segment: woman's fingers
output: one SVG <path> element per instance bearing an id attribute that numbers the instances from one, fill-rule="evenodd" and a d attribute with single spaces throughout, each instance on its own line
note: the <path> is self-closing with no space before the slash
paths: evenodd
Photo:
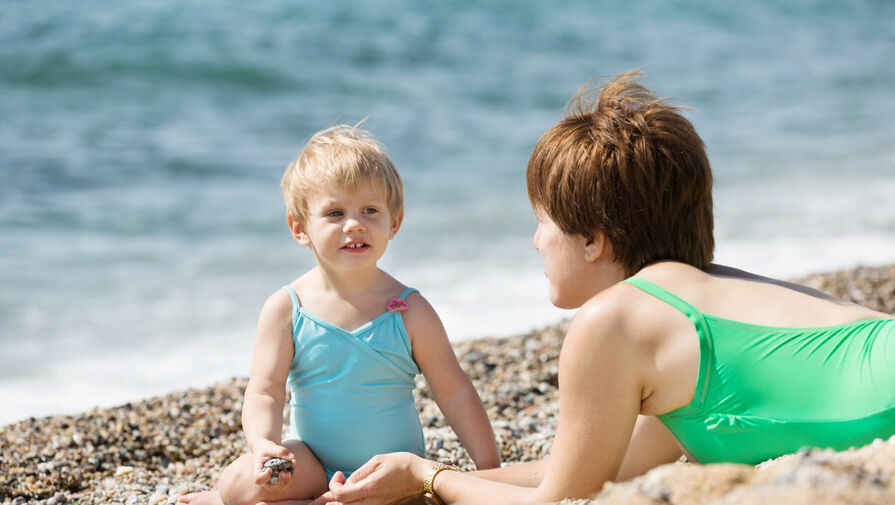
<path id="1" fill-rule="evenodd" d="M 344 503 L 351 503 L 354 505 L 361 505 L 379 503 L 383 502 L 382 498 L 377 496 L 375 492 L 376 482 L 376 476 L 371 477 L 353 482 L 351 481 L 355 474 L 353 473 L 346 483 L 342 477 L 344 483 L 337 481 L 331 482 L 330 491 L 327 493 L 333 502 Z"/>
<path id="2" fill-rule="evenodd" d="M 386 505 L 387 502 L 381 499 L 375 498 L 369 498 L 351 502 L 333 501 L 329 501 L 321 502 L 320 505 Z M 316 500 L 308 505 L 318 505 Z"/>
<path id="3" fill-rule="evenodd" d="M 335 474 L 330 482 L 330 490 L 310 505 L 339 504 L 364 505 L 383 505 L 413 494 L 417 489 L 407 489 L 414 486 L 409 464 L 412 460 L 403 454 L 393 454 L 375 456 L 357 470 L 347 479 L 340 473 Z"/>
<path id="4" fill-rule="evenodd" d="M 364 483 L 348 483 L 344 485 L 339 485 L 336 489 L 332 489 L 327 493 L 331 495 L 332 501 L 347 503 L 363 499 L 369 497 L 370 493 L 364 489 L 365 485 Z"/>
<path id="5" fill-rule="evenodd" d="M 343 471 L 336 471 L 330 481 L 329 486 L 331 490 L 341 486 L 345 484 L 346 480 Z"/>
<path id="6" fill-rule="evenodd" d="M 327 492 L 318 497 L 309 503 L 308 505 L 325 505 L 335 503 L 334 498 L 329 490 Z"/>
<path id="7" fill-rule="evenodd" d="M 381 466 L 378 460 L 378 456 L 373 456 L 375 457 L 365 463 L 353 473 L 350 476 L 347 480 L 343 480 L 344 483 L 349 484 L 354 484 L 368 477 L 377 470 Z"/>
<path id="8" fill-rule="evenodd" d="M 309 505 L 320 505 L 337 504 L 336 498 L 334 492 L 340 489 L 344 484 L 346 480 L 342 471 L 337 471 L 330 480 L 329 485 L 330 490 L 320 496 L 311 502 Z"/>

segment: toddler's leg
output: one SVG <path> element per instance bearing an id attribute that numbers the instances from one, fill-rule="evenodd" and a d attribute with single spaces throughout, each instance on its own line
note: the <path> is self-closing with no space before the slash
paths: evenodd
<path id="1" fill-rule="evenodd" d="M 251 454 L 245 454 L 229 465 L 223 472 L 215 490 L 183 496 L 178 502 L 193 505 L 252 505 L 259 502 L 274 502 L 288 500 L 311 500 L 328 490 L 328 482 L 322 466 L 308 447 L 299 440 L 288 440 L 283 442 L 283 446 L 290 450 L 295 455 L 296 461 L 293 475 L 286 487 L 273 490 L 254 484 L 254 471 Z"/>

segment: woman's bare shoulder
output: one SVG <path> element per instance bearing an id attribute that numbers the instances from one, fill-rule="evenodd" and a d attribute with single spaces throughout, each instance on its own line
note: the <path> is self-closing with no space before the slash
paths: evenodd
<path id="1" fill-rule="evenodd" d="M 569 331 L 570 337 L 579 334 L 588 339 L 603 337 L 618 340 L 620 345 L 634 345 L 638 347 L 654 338 L 663 307 L 657 299 L 643 293 L 633 286 L 622 282 L 604 290 L 586 302 L 577 312 L 570 325 Z"/>

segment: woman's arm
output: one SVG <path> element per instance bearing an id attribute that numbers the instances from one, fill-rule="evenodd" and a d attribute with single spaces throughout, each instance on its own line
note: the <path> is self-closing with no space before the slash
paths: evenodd
<path id="1" fill-rule="evenodd" d="M 678 460 L 684 453 L 672 434 L 659 419 L 653 416 L 640 415 L 637 420 L 631 440 L 623 462 L 615 479 L 617 481 L 624 481 L 641 475 L 661 464 L 672 463 Z"/>
<path id="2" fill-rule="evenodd" d="M 642 373 L 645 361 L 642 350 L 626 332 L 621 313 L 606 302 L 604 297 L 584 305 L 572 320 L 561 351 L 559 366 L 559 416 L 556 434 L 543 479 L 538 487 L 526 493 L 526 503 L 541 503 L 592 496 L 600 490 L 605 482 L 615 478 L 623 462 L 640 408 L 642 393 Z M 449 475 L 440 483 L 436 481 L 436 491 L 449 503 L 488 503 L 490 500 L 478 500 L 471 485 L 448 487 L 453 476 Z M 502 489 L 490 498 L 492 503 L 513 503 L 499 497 L 509 489 Z"/>
<path id="3" fill-rule="evenodd" d="M 549 459 L 544 459 L 539 461 L 534 461 L 516 464 L 504 467 L 470 472 L 468 474 L 478 478 L 511 484 L 516 486 L 527 487 L 538 487 L 543 479 Z"/>
<path id="4" fill-rule="evenodd" d="M 625 334 L 624 324 L 618 323 L 611 312 L 586 306 L 573 319 L 562 349 L 559 368 L 560 416 L 551 456 L 547 462 L 529 468 L 546 473 L 538 485 L 532 487 L 517 484 L 533 484 L 539 480 L 527 474 L 492 470 L 481 478 L 473 474 L 445 471 L 439 473 L 434 483 L 435 490 L 446 503 L 463 503 L 467 505 L 545 503 L 568 498 L 586 498 L 598 492 L 604 483 L 617 475 L 624 459 L 639 411 L 642 387 L 640 374 L 644 361 L 641 351 Z M 319 504 L 329 501 L 346 503 L 361 499 L 370 504 L 384 504 L 420 491 L 428 469 L 435 463 L 407 454 L 392 454 L 376 457 L 352 475 L 344 485 L 336 479 Z"/>
<path id="5" fill-rule="evenodd" d="M 420 294 L 414 293 L 411 301 L 412 309 L 405 312 L 405 322 L 412 339 L 413 356 L 432 390 L 435 401 L 474 462 L 479 469 L 495 468 L 501 464 L 493 432 L 480 398 L 471 381 L 459 365 L 442 324 L 434 309 Z"/>
<path id="6" fill-rule="evenodd" d="M 684 454 L 675 438 L 660 420 L 654 416 L 639 415 L 629 445 L 620 469 L 614 480 L 619 482 L 639 476 L 660 465 L 675 462 Z M 470 474 L 480 478 L 502 482 L 525 487 L 538 487 L 543 479 L 549 460 L 545 459 L 540 461 L 523 463 L 500 468 L 471 472 Z"/>
<path id="7" fill-rule="evenodd" d="M 310 505 L 339 504 L 346 504 L 357 501 L 366 505 L 386 505 L 421 493 L 423 485 L 429 471 L 436 463 L 410 453 L 391 453 L 374 457 L 357 470 L 346 480 L 341 472 L 337 472 L 330 482 L 330 491 L 315 499 Z M 463 473 L 451 471 L 441 471 L 434 480 L 438 493 L 442 492 L 442 486 L 448 489 L 470 486 L 472 495 L 478 495 L 475 499 L 461 502 L 473 505 L 481 503 L 505 504 L 526 504 L 533 488 L 516 486 L 476 477 L 471 473 Z M 452 503 L 444 496 L 440 495 L 445 502 Z"/>

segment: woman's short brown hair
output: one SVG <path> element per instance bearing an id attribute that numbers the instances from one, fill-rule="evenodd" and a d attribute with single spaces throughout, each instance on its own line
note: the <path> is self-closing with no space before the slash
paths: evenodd
<path id="1" fill-rule="evenodd" d="M 680 107 L 670 106 L 648 89 L 634 81 L 640 73 L 630 71 L 613 78 L 597 91 L 585 84 L 567 105 L 564 119 L 545 133 L 534 148 L 527 169 L 527 189 L 532 206 L 545 212 L 566 234 L 591 237 L 597 232 L 603 233 L 612 244 L 615 258 L 631 276 L 650 262 L 666 259 L 678 260 L 700 268 L 706 268 L 712 260 L 714 247 L 713 228 L 712 173 L 703 142 L 690 122 L 680 112 Z"/>

